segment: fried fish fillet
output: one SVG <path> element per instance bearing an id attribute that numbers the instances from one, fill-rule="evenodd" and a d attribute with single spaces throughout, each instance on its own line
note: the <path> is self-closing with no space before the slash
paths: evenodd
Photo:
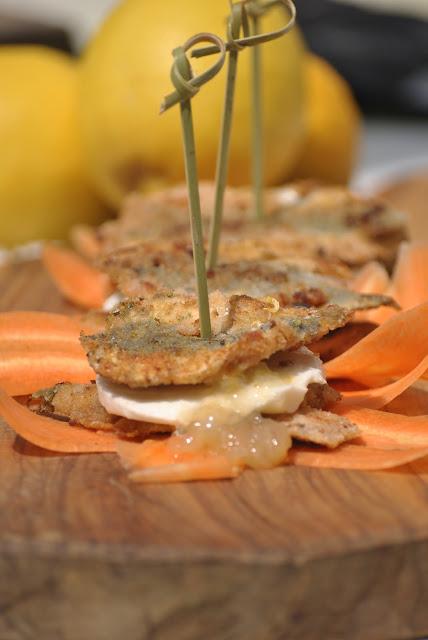
<path id="1" fill-rule="evenodd" d="M 249 227 L 240 235 L 224 233 L 222 237 L 222 244 L 220 251 L 221 260 L 227 262 L 234 262 L 242 259 L 253 260 L 292 260 L 302 258 L 315 262 L 322 259 L 326 263 L 338 264 L 353 269 L 372 261 L 376 260 L 389 265 L 395 254 L 385 242 L 379 243 L 363 235 L 357 230 L 351 230 L 341 233 L 327 232 L 309 229 L 303 230 L 290 229 L 286 227 L 269 226 L 264 233 L 260 233 L 260 229 Z"/>
<path id="2" fill-rule="evenodd" d="M 30 408 L 37 413 L 65 421 L 72 425 L 81 426 L 91 429 L 114 431 L 125 437 L 132 438 L 138 436 L 147 437 L 154 434 L 169 433 L 174 430 L 173 426 L 130 420 L 110 414 L 106 411 L 99 401 L 96 384 L 83 384 L 61 383 L 51 388 L 42 390 L 34 394 L 30 401 Z"/>
<path id="3" fill-rule="evenodd" d="M 406 236 L 405 221 L 402 215 L 377 200 L 360 198 L 341 187 L 325 187 L 310 183 L 300 183 L 290 186 L 267 190 L 265 194 L 266 227 L 269 231 L 269 240 L 260 233 L 260 226 L 253 221 L 252 212 L 253 206 L 252 193 L 247 189 L 227 189 L 223 225 L 223 241 L 232 245 L 223 252 L 223 259 L 263 259 L 270 255 L 275 258 L 294 253 L 312 259 L 325 255 L 330 260 L 335 258 L 350 266 L 357 266 L 375 258 L 389 264 L 394 257 L 398 245 Z M 105 223 L 94 234 L 93 241 L 97 243 L 101 254 L 139 241 L 155 241 L 172 237 L 186 242 L 190 241 L 187 193 L 184 187 L 175 188 L 147 195 L 134 194 L 129 197 L 117 220 Z M 202 184 L 201 189 L 201 198 L 204 228 L 208 230 L 213 208 L 214 190 L 212 184 Z M 247 241 L 241 246 L 239 240 L 245 235 Z M 275 242 L 271 245 L 270 238 L 275 231 Z"/>
<path id="4" fill-rule="evenodd" d="M 334 448 L 347 441 L 358 437 L 359 433 L 359 428 L 346 418 L 327 411 L 314 409 L 309 409 L 303 411 L 299 411 L 290 416 L 286 415 L 282 415 L 276 419 L 288 426 L 289 432 L 292 438 L 303 441 Z"/>
<path id="5" fill-rule="evenodd" d="M 149 423 L 126 419 L 107 413 L 99 401 L 96 386 L 92 384 L 83 385 L 79 384 L 63 383 L 34 394 L 31 408 L 38 413 L 61 419 L 71 424 L 97 430 L 101 429 L 114 431 L 123 438 L 141 439 L 158 434 L 167 434 L 173 432 L 175 428 L 171 425 Z M 284 414 L 274 418 L 284 424 L 293 438 L 333 448 L 348 440 L 357 437 L 359 433 L 358 428 L 347 419 L 320 409 L 339 396 L 329 385 L 311 384 L 303 406 L 293 415 Z"/>
<path id="6" fill-rule="evenodd" d="M 271 214 L 279 217 L 282 222 L 295 229 L 307 229 L 324 231 L 341 232 L 356 228 L 363 232 L 368 238 L 376 239 L 392 237 L 399 241 L 404 240 L 406 235 L 406 221 L 404 215 L 378 199 L 358 196 L 347 189 L 339 186 L 324 186 L 311 182 L 301 182 L 269 191 L 274 202 Z"/>
<path id="7" fill-rule="evenodd" d="M 390 265 L 394 261 L 398 246 L 407 236 L 405 216 L 379 200 L 359 197 L 342 187 L 322 186 L 312 182 L 304 182 L 269 190 L 266 194 L 269 223 L 269 235 L 261 234 L 255 224 L 246 225 L 245 234 L 233 234 L 233 227 L 236 216 L 232 214 L 232 221 L 225 225 L 225 244 L 222 255 L 223 260 L 277 258 L 303 255 L 311 259 L 324 258 L 328 263 L 333 261 L 354 267 L 375 259 Z"/>
<path id="8" fill-rule="evenodd" d="M 315 341 L 332 330 L 346 324 L 351 316 L 351 311 L 336 305 L 327 305 L 317 308 L 289 307 L 281 308 L 272 301 L 264 301 L 242 295 L 228 297 L 218 293 L 216 304 L 211 303 L 211 313 L 215 318 L 213 336 L 208 341 L 199 337 L 199 319 L 196 297 L 158 294 L 149 299 L 130 299 L 125 301 L 109 315 L 106 330 L 95 335 L 81 337 L 81 341 L 87 353 L 90 364 L 98 374 L 116 382 L 125 384 L 132 388 L 168 385 L 210 383 L 220 376 L 245 370 L 277 352 L 297 348 Z"/>
<path id="9" fill-rule="evenodd" d="M 90 428 L 103 430 L 111 428 L 114 421 L 113 416 L 107 413 L 103 406 L 99 402 L 96 386 L 93 384 L 82 384 L 60 383 L 49 389 L 44 389 L 32 395 L 33 406 L 37 411 L 43 415 L 55 416 L 56 418 L 65 419 L 72 424 L 78 424 Z"/>
<path id="10" fill-rule="evenodd" d="M 132 194 L 128 196 L 119 215 L 118 219 L 108 221 L 99 227 L 94 233 L 94 240 L 99 243 L 100 252 L 103 253 L 141 241 L 161 241 L 172 237 L 182 242 L 191 243 L 189 220 L 187 187 L 180 185 L 169 189 L 143 195 L 139 194 Z M 227 213 L 224 221 L 227 228 L 233 230 L 240 228 L 246 222 L 247 198 L 242 204 L 237 189 L 227 189 L 225 199 L 225 206 Z M 207 229 L 212 212 L 214 193 L 213 184 L 201 182 L 199 186 L 203 223 Z"/>
<path id="11" fill-rule="evenodd" d="M 370 322 L 352 322 L 343 327 L 333 331 L 318 342 L 313 344 L 311 348 L 317 353 L 318 352 L 324 363 L 338 356 L 346 351 L 374 330 L 378 326 Z"/>
<path id="12" fill-rule="evenodd" d="M 170 285 L 173 289 L 175 281 L 180 287 L 184 277 L 190 276 L 193 271 L 193 251 L 191 243 L 183 241 L 167 240 L 152 242 L 137 242 L 101 255 L 96 261 L 96 266 L 110 275 L 115 284 L 135 276 L 138 280 L 143 275 L 148 283 L 150 275 L 157 281 L 172 278 Z M 274 264 L 294 266 L 304 271 L 335 277 L 343 280 L 352 278 L 352 271 L 336 258 L 326 258 L 314 255 L 305 254 L 305 248 L 300 246 L 295 250 L 288 252 L 275 251 L 275 245 L 268 247 L 268 240 L 254 242 L 250 239 L 228 241 L 227 237 L 221 247 L 220 263 L 224 265 L 241 261 L 264 262 L 270 262 Z M 212 277 L 210 271 L 207 276 Z"/>
<path id="13" fill-rule="evenodd" d="M 373 308 L 383 305 L 392 305 L 394 301 L 389 296 L 361 294 L 350 290 L 341 280 L 304 270 L 295 265 L 277 262 L 259 262 L 242 261 L 234 263 L 221 264 L 208 273 L 208 284 L 210 292 L 218 290 L 229 296 L 245 294 L 256 298 L 275 297 L 281 305 L 320 306 L 327 303 L 337 304 L 351 310 L 360 310 Z M 152 245 L 143 243 L 122 249 L 107 255 L 100 262 L 101 268 L 108 274 L 122 294 L 128 297 L 146 297 L 158 293 L 174 292 L 191 296 L 196 290 L 192 252 L 174 246 L 167 250 L 154 250 Z"/>

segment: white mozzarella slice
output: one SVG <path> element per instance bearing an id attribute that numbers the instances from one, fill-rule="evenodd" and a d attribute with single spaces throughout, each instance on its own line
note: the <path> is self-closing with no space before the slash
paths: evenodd
<path id="1" fill-rule="evenodd" d="M 109 413 L 135 420 L 180 426 L 186 426 L 212 413 L 221 413 L 222 419 L 232 424 L 255 412 L 275 414 L 280 413 L 294 413 L 305 398 L 309 385 L 313 383 L 325 383 L 321 360 L 305 347 L 289 353 L 286 366 L 270 368 L 265 364 L 258 365 L 241 374 L 222 378 L 218 383 L 211 385 L 195 385 L 132 389 L 124 385 L 116 384 L 102 377 L 97 376 L 97 385 L 100 402 Z"/>

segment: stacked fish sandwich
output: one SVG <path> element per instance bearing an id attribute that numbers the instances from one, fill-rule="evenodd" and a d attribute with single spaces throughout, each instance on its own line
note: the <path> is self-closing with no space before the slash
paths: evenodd
<path id="1" fill-rule="evenodd" d="M 37 395 L 42 402 L 37 410 L 59 415 L 90 428 L 110 428 L 125 438 L 141 440 L 154 434 L 175 434 L 171 441 L 186 451 L 208 452 L 226 457 L 232 465 L 254 467 L 273 467 L 285 461 L 294 438 L 333 448 L 358 435 L 358 429 L 346 419 L 328 410 L 339 398 L 339 394 L 327 384 L 320 359 L 307 347 L 330 332 L 347 324 L 355 311 L 393 303 L 388 297 L 360 294 L 350 291 L 334 278 L 304 271 L 295 265 L 245 262 L 217 266 L 208 276 L 212 336 L 208 339 L 201 338 L 191 252 L 177 250 L 175 255 L 145 246 L 134 246 L 105 258 L 105 268 L 115 279 L 124 298 L 107 316 L 105 327 L 98 333 L 80 338 L 97 377 L 96 385 L 61 385 Z"/>
<path id="2" fill-rule="evenodd" d="M 84 385 L 63 384 L 38 392 L 31 400 L 31 409 L 89 429 L 114 431 L 121 439 L 140 442 L 157 437 L 164 438 L 181 452 L 209 454 L 227 460 L 228 468 L 273 467 L 285 462 L 294 439 L 334 448 L 358 435 L 358 428 L 333 410 L 340 395 L 327 384 L 320 358 L 309 348 L 322 338 L 352 323 L 355 312 L 393 304 L 390 297 L 353 292 L 346 284 L 348 265 L 319 253 L 318 248 L 305 253 L 284 252 L 265 260 L 240 258 L 221 262 L 207 272 L 211 331 L 209 339 L 201 337 L 198 299 L 192 247 L 186 237 L 172 240 L 162 237 L 143 242 L 137 240 L 98 256 L 98 267 L 108 275 L 116 290 L 114 300 L 108 301 L 112 311 L 102 316 L 99 332 L 80 337 L 91 366 L 96 373 L 96 383 Z M 265 235 L 266 243 L 273 243 L 273 231 L 268 224 Z M 300 217 L 311 221 L 313 209 L 309 207 Z M 337 217 L 340 223 L 346 217 L 339 202 Z M 235 243 L 246 242 L 238 235 Z M 342 244 L 337 238 L 334 247 Z"/>
<path id="3" fill-rule="evenodd" d="M 358 429 L 347 420 L 325 409 L 339 398 L 326 382 L 320 359 L 306 347 L 331 330 L 344 325 L 352 313 L 336 305 L 327 304 L 318 308 L 280 307 L 274 299 L 259 299 L 244 295 L 227 295 L 215 291 L 210 297 L 213 334 L 209 340 L 200 338 L 197 300 L 193 296 L 159 293 L 148 299 L 127 299 L 110 313 L 105 330 L 95 335 L 81 337 L 90 362 L 97 374 L 97 390 L 100 403 L 108 413 L 132 421 L 134 429 L 153 433 L 153 424 L 158 426 L 157 432 L 175 432 L 181 436 L 180 445 L 187 450 L 221 454 L 237 465 L 258 468 L 269 468 L 284 462 L 293 437 L 332 447 L 358 435 Z"/>

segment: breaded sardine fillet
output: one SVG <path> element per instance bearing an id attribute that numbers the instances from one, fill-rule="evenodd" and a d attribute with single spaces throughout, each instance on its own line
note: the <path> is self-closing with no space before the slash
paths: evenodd
<path id="1" fill-rule="evenodd" d="M 341 233 L 329 232 L 308 229 L 304 230 L 289 229 L 284 226 L 269 226 L 264 233 L 260 233 L 260 229 L 248 228 L 239 235 L 223 233 L 220 251 L 221 260 L 225 262 L 234 262 L 242 259 L 253 260 L 278 260 L 285 259 L 291 261 L 300 257 L 315 262 L 321 259 L 326 263 L 339 264 L 347 266 L 352 269 L 376 260 L 389 265 L 396 253 L 391 251 L 391 247 L 385 242 L 380 243 L 364 236 L 357 230 L 349 230 Z"/>
<path id="2" fill-rule="evenodd" d="M 269 232 L 267 243 L 265 235 L 260 233 L 260 225 L 253 222 L 253 201 L 251 192 L 247 189 L 227 189 L 226 196 L 222 239 L 226 245 L 223 251 L 222 259 L 268 259 L 269 255 L 274 258 L 295 254 L 311 259 L 324 256 L 338 259 L 349 266 L 357 266 L 375 258 L 389 263 L 393 260 L 398 245 L 406 236 L 404 216 L 377 200 L 360 198 L 341 187 L 325 187 L 310 183 L 298 183 L 290 186 L 267 190 L 265 194 L 266 228 Z M 94 234 L 94 241 L 102 253 L 140 241 L 155 241 L 172 237 L 185 242 L 190 242 L 187 194 L 183 186 L 147 195 L 135 194 L 129 197 L 117 220 L 105 223 Z M 214 190 L 212 184 L 202 184 L 201 197 L 204 228 L 207 236 L 213 209 Z M 275 241 L 271 245 L 269 236 L 275 231 Z M 247 240 L 241 246 L 233 241 L 240 241 L 244 236 Z"/>
<path id="3" fill-rule="evenodd" d="M 97 391 L 95 384 L 82 384 L 60 383 L 48 389 L 43 389 L 33 394 L 32 399 L 34 402 L 34 407 L 40 414 L 56 417 L 60 419 L 64 418 L 72 424 L 77 424 L 91 428 L 102 430 L 111 428 L 113 422 L 113 418 L 104 408 L 99 402 Z"/>
<path id="4" fill-rule="evenodd" d="M 261 298 L 269 296 L 277 298 L 281 306 L 293 305 L 302 306 L 320 306 L 328 303 L 337 304 L 351 310 L 360 310 L 373 308 L 383 305 L 393 305 L 393 300 L 387 296 L 364 294 L 360 294 L 349 289 L 342 280 L 306 271 L 292 264 L 276 262 L 259 262 L 241 261 L 235 263 L 221 264 L 207 274 L 209 290 L 214 291 L 218 290 L 229 296 L 246 294 L 252 297 Z M 108 274 L 122 294 L 128 297 L 146 297 L 158 293 L 174 292 L 189 295 L 195 295 L 196 289 L 192 252 L 171 246 L 169 250 L 154 250 L 152 245 L 141 243 L 109 254 L 100 261 L 101 268 Z"/>
<path id="5" fill-rule="evenodd" d="M 80 337 L 91 365 L 97 373 L 111 380 L 134 388 L 167 385 L 210 383 L 220 376 L 249 368 L 279 351 L 294 349 L 313 342 L 337 327 L 343 326 L 351 318 L 351 312 L 336 305 L 327 305 L 317 308 L 288 307 L 279 308 L 274 301 L 268 302 L 245 296 L 225 296 L 217 292 L 217 300 L 211 299 L 211 313 L 213 321 L 213 337 L 208 340 L 200 339 L 197 300 L 193 297 L 160 294 L 146 300 L 132 299 L 125 301 L 109 315 L 106 330 L 96 335 Z"/>
<path id="6" fill-rule="evenodd" d="M 98 397 L 96 384 L 83 384 L 61 383 L 51 388 L 39 391 L 32 396 L 29 407 L 37 413 L 65 421 L 71 425 L 82 426 L 90 429 L 114 431 L 125 437 L 132 438 L 137 437 L 147 437 L 154 434 L 169 433 L 174 430 L 174 426 L 129 420 L 108 413 L 101 404 Z"/>

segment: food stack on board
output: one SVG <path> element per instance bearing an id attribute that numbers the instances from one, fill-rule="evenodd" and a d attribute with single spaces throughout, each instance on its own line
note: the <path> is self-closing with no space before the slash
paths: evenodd
<path id="1" fill-rule="evenodd" d="M 202 33 L 175 50 L 172 77 L 176 90 L 165 99 L 162 110 L 180 104 L 188 185 L 143 196 L 130 196 L 118 219 L 95 229 L 75 228 L 72 239 L 77 253 L 51 246 L 45 247 L 44 263 L 65 296 L 92 311 L 76 318 L 14 314 L 14 326 L 20 325 L 32 378 L 23 383 L 16 357 L 6 358 L 1 382 L 0 413 L 23 438 L 48 449 L 66 452 L 117 451 L 135 481 L 155 482 L 234 477 L 246 468 L 270 468 L 285 463 L 368 469 L 391 468 L 428 454 L 428 420 L 412 417 L 417 392 L 419 412 L 424 413 L 425 391 L 412 387 L 428 370 L 428 334 L 423 287 L 408 288 L 409 264 L 418 266 L 413 279 L 423 278 L 427 262 L 425 246 L 400 244 L 407 238 L 403 216 L 379 202 L 355 197 L 346 190 L 305 183 L 263 191 L 260 157 L 254 164 L 254 190 L 226 189 L 231 107 L 239 46 L 253 47 L 254 84 L 257 88 L 258 46 L 265 41 L 256 28 L 260 13 L 278 4 L 291 12 L 290 24 L 270 37 L 282 37 L 295 21 L 292 3 L 276 0 L 268 3 L 250 2 L 232 4 L 227 46 L 219 37 Z M 216 183 L 198 185 L 190 98 L 220 69 L 228 56 L 229 69 Z M 217 62 L 200 76 L 193 76 L 187 55 L 199 43 L 210 44 L 196 54 L 217 56 Z M 3 317 L 3 341 L 15 348 L 18 339 L 10 328 L 11 318 Z M 255 93 L 254 150 L 262 149 Z M 36 367 L 30 355 L 43 344 L 47 358 Z M 324 367 L 319 355 L 330 361 Z M 393 276 L 389 276 L 400 251 Z M 22 396 L 20 403 L 9 396 Z"/>

